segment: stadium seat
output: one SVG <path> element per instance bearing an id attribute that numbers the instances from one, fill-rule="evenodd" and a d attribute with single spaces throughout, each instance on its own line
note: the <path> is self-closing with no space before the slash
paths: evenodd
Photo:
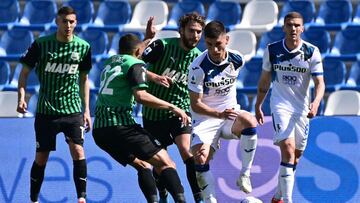
<path id="1" fill-rule="evenodd" d="M 127 1 L 114 1 L 107 0 L 100 2 L 97 12 L 96 18 L 95 19 L 92 25 L 89 25 L 88 29 L 100 29 L 106 31 L 119 32 L 122 28 L 122 26 L 130 22 L 132 12 L 130 3 Z"/>
<path id="2" fill-rule="evenodd" d="M 320 5 L 319 11 L 317 17 L 314 24 L 310 26 L 319 26 L 325 29 L 330 30 L 341 30 L 343 25 L 348 23 L 352 21 L 352 5 L 350 1 L 348 0 L 329 0 L 325 1 L 322 1 Z"/>
<path id="3" fill-rule="evenodd" d="M 11 29 L 13 30 L 5 31 L 1 37 L 0 42 L 0 56 L 5 56 L 13 60 L 18 60 L 18 59 L 30 46 L 34 39 L 33 33 L 31 31 L 27 30 L 15 29 Z"/>
<path id="4" fill-rule="evenodd" d="M 23 116 L 28 118 L 31 117 L 35 117 L 36 113 L 38 97 L 38 93 L 34 93 L 36 94 L 32 94 L 28 102 L 27 103 L 27 113 L 23 114 L 25 115 Z"/>
<path id="5" fill-rule="evenodd" d="M 360 24 L 360 5 L 359 2 L 356 10 L 355 13 L 353 20 L 353 24 L 354 23 Z"/>
<path id="6" fill-rule="evenodd" d="M 244 57 L 246 61 L 248 61 L 255 55 L 256 47 L 256 37 L 254 33 L 250 31 L 242 30 L 234 30 L 227 33 L 229 35 L 229 39 L 228 48 L 236 50 L 240 52 Z"/>
<path id="7" fill-rule="evenodd" d="M 242 92 L 245 93 L 256 93 L 257 91 L 257 86 L 262 70 L 262 61 L 257 59 L 253 59 L 246 63 L 245 64 L 245 65 L 240 71 L 238 78 L 237 85 L 237 89 Z"/>
<path id="8" fill-rule="evenodd" d="M 360 115 L 360 94 L 358 91 L 350 90 L 340 90 L 338 91 L 332 92 L 329 96 L 327 101 L 324 114 L 325 116 L 346 115 Z"/>
<path id="9" fill-rule="evenodd" d="M 64 6 L 69 6 L 75 9 L 76 10 L 77 18 L 77 28 L 81 28 L 82 30 L 86 30 L 87 26 L 93 22 L 94 12 L 94 6 L 92 1 L 90 0 L 71 0 L 69 1 L 64 1 Z"/>
<path id="10" fill-rule="evenodd" d="M 170 15 L 170 19 L 169 17 L 168 24 L 163 29 L 178 30 L 178 21 L 180 18 L 182 16 L 187 13 L 194 12 L 196 12 L 200 14 L 201 15 L 205 16 L 205 10 L 204 6 L 201 2 L 197 1 L 182 1 L 175 3 L 175 4 L 171 10 Z"/>
<path id="11" fill-rule="evenodd" d="M 5 85 L 4 90 L 11 91 L 16 91 L 18 87 L 18 82 L 19 78 L 23 65 L 20 63 L 18 63 L 15 68 L 13 75 L 8 85 Z M 40 86 L 38 78 L 35 72 L 35 69 L 33 69 L 28 76 L 27 81 L 27 85 L 26 90 L 30 93 L 34 93 L 39 91 Z"/>
<path id="12" fill-rule="evenodd" d="M 285 37 L 285 33 L 283 31 L 281 27 L 277 26 L 272 29 L 272 30 L 265 33 L 261 36 L 260 40 L 256 54 L 257 56 L 261 56 L 262 57 L 264 53 L 264 51 L 268 44 L 271 43 L 281 40 Z"/>
<path id="13" fill-rule="evenodd" d="M 248 94 L 243 93 L 239 91 L 238 93 L 237 91 L 237 97 L 236 95 L 237 101 L 237 102 L 240 106 L 242 110 L 250 111 L 249 99 L 247 95 Z"/>
<path id="14" fill-rule="evenodd" d="M 104 67 L 102 62 L 97 62 L 99 63 L 93 63 L 92 67 L 88 75 L 89 81 L 90 90 L 97 92 L 100 86 L 100 81 L 101 71 L 102 71 Z"/>
<path id="15" fill-rule="evenodd" d="M 206 20 L 206 22 L 209 22 L 213 20 L 218 20 L 224 23 L 225 26 L 227 30 L 232 30 L 235 25 L 239 24 L 242 16 L 242 11 L 239 3 L 233 2 L 222 2 L 216 1 L 212 3 L 211 3 L 208 9 Z"/>
<path id="16" fill-rule="evenodd" d="M 157 31 L 154 37 L 151 41 L 154 41 L 158 39 L 169 38 L 178 38 L 180 37 L 180 33 L 178 31 L 174 30 L 159 30 L 161 31 Z"/>
<path id="17" fill-rule="evenodd" d="M 11 71 L 9 63 L 5 61 L 0 61 L 0 91 L 4 89 L 5 86 L 9 84 Z"/>
<path id="18" fill-rule="evenodd" d="M 109 45 L 108 37 L 106 32 L 99 30 L 86 30 L 80 33 L 79 32 L 79 37 L 80 37 L 85 40 L 90 44 L 91 48 L 92 58 L 96 60 L 94 61 L 100 61 L 102 58 L 107 56 L 107 49 Z"/>
<path id="19" fill-rule="evenodd" d="M 336 36 L 335 37 L 334 44 L 331 50 L 331 55 L 340 56 L 338 57 L 342 60 L 350 60 L 354 61 L 356 60 L 356 56 L 360 53 L 360 26 L 352 25 L 348 25 L 344 30 L 337 32 Z"/>
<path id="20" fill-rule="evenodd" d="M 277 23 L 278 8 L 277 4 L 273 1 L 258 1 L 254 0 L 256 1 L 251 1 L 245 5 L 245 6 L 242 19 L 240 23 L 234 26 L 234 29 L 250 30 L 254 32 L 255 34 L 259 35 L 272 29 Z"/>
<path id="21" fill-rule="evenodd" d="M 131 33 L 136 34 L 139 38 L 139 39 L 143 40 L 144 38 L 144 34 L 141 32 L 117 32 L 116 34 L 112 36 L 112 40 L 109 48 L 108 55 L 108 56 L 112 56 L 113 55 L 118 54 L 119 44 L 119 40 L 121 36 L 127 33 Z"/>
<path id="22" fill-rule="evenodd" d="M 13 24 L 18 22 L 20 14 L 20 9 L 19 2 L 16 0 L 4 0 L 0 1 L 0 29 L 6 29 L 10 30 L 12 28 Z"/>
<path id="23" fill-rule="evenodd" d="M 329 59 L 325 58 L 323 61 L 324 74 L 325 86 L 326 86 L 325 91 L 328 92 L 332 92 L 340 89 L 340 87 L 345 86 L 346 68 L 345 63 L 339 60 L 333 59 Z"/>
<path id="24" fill-rule="evenodd" d="M 360 61 L 357 61 L 353 63 L 350 69 L 349 76 L 346 82 L 346 86 L 341 89 L 351 89 L 355 90 L 360 91 Z"/>
<path id="25" fill-rule="evenodd" d="M 23 116 L 16 111 L 17 107 L 18 96 L 16 91 L 0 91 L 0 107 L 1 105 L 0 112 L 0 117 L 21 117 Z"/>
<path id="26" fill-rule="evenodd" d="M 16 26 L 25 27 L 26 29 L 37 30 L 41 30 L 39 31 L 50 29 L 50 27 L 55 25 L 55 19 L 57 11 L 57 5 L 55 1 L 53 0 L 39 0 L 33 1 L 26 1 L 23 14 L 19 22 Z"/>
<path id="27" fill-rule="evenodd" d="M 279 21 L 278 21 L 280 25 L 283 25 L 284 21 L 284 16 L 285 18 L 286 14 L 292 11 L 294 11 L 298 12 L 303 16 L 304 20 L 304 24 L 313 22 L 315 17 L 316 10 L 315 9 L 315 5 L 313 1 L 314 0 L 289 0 L 291 1 L 286 1 L 284 4 L 280 14 Z"/>
<path id="28" fill-rule="evenodd" d="M 168 5 L 163 1 L 159 0 L 149 0 L 147 1 L 141 1 L 136 4 L 134 10 L 133 15 L 130 22 L 123 27 L 123 31 L 137 31 L 144 32 L 146 28 L 147 22 L 149 18 L 149 17 L 154 16 L 154 25 L 156 29 L 156 30 L 160 30 L 167 25 L 167 21 L 169 13 Z"/>
<path id="29" fill-rule="evenodd" d="M 329 32 L 325 30 L 319 29 L 311 29 L 311 28 L 302 33 L 302 37 L 304 40 L 309 42 L 318 47 L 322 55 L 328 54 L 330 53 L 330 49 L 331 39 Z"/>

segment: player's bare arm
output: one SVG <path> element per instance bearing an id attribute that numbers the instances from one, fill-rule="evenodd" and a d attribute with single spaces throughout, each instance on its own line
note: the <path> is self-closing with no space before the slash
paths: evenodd
<path id="1" fill-rule="evenodd" d="M 89 101 L 90 88 L 89 87 L 89 81 L 87 72 L 80 72 L 80 94 L 84 108 L 84 112 L 83 116 L 85 128 L 86 132 L 89 132 L 91 129 L 92 123 L 90 114 Z"/>
<path id="2" fill-rule="evenodd" d="M 271 79 L 271 72 L 267 71 L 262 71 L 262 73 L 258 83 L 257 96 L 256 98 L 255 111 L 256 118 L 259 124 L 262 125 L 263 125 L 264 121 L 264 115 L 261 108 L 267 93 L 268 93 L 270 87 Z"/>
<path id="3" fill-rule="evenodd" d="M 27 104 L 25 100 L 26 88 L 26 82 L 29 74 L 31 70 L 29 67 L 24 64 L 20 74 L 18 82 L 18 99 L 17 112 L 22 113 L 24 113 L 23 114 L 27 112 Z"/>
<path id="4" fill-rule="evenodd" d="M 162 76 L 157 74 L 150 71 L 146 71 L 147 78 L 148 80 L 153 82 L 159 85 L 163 86 L 167 88 L 171 85 L 173 81 L 171 80 L 173 79 L 168 76 Z"/>
<path id="5" fill-rule="evenodd" d="M 313 77 L 314 84 L 315 88 L 314 93 L 315 91 L 315 96 L 314 100 L 310 104 L 309 108 L 309 112 L 307 116 L 308 118 L 312 118 L 316 116 L 318 109 L 319 106 L 322 99 L 324 95 L 325 89 L 325 85 L 324 81 L 323 76 L 315 76 L 317 77 Z"/>

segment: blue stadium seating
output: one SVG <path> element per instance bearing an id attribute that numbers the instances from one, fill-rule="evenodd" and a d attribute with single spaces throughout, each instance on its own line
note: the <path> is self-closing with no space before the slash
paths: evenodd
<path id="1" fill-rule="evenodd" d="M 69 6 L 75 9 L 77 14 L 77 28 L 82 28 L 82 30 L 85 30 L 89 24 L 90 24 L 93 22 L 94 12 L 94 6 L 92 1 L 90 0 L 72 0 L 68 1 L 65 1 L 63 5 L 65 6 Z"/>
<path id="2" fill-rule="evenodd" d="M 20 10 L 19 3 L 17 0 L 3 0 L 1 1 L 0 2 L 0 29 L 11 29 L 12 25 L 17 22 L 18 22 L 20 14 Z"/>
<path id="3" fill-rule="evenodd" d="M 278 41 L 284 38 L 285 35 L 281 27 L 277 26 L 278 27 L 275 27 L 270 31 L 263 34 L 262 35 L 258 44 L 258 47 L 256 55 L 258 56 L 262 56 L 264 52 L 264 51 L 268 44 L 273 42 Z"/>
<path id="4" fill-rule="evenodd" d="M 324 29 L 331 30 L 341 30 L 343 25 L 352 21 L 352 5 L 350 1 L 348 0 L 326 0 L 328 1 L 323 1 L 320 5 L 319 12 L 316 19 L 315 23 L 310 26 L 318 26 Z"/>
<path id="5" fill-rule="evenodd" d="M 225 2 L 217 1 L 212 3 L 211 3 L 208 9 L 206 20 L 208 22 L 209 22 L 213 20 L 218 20 L 224 23 L 225 26 L 227 30 L 232 30 L 235 25 L 239 24 L 242 16 L 242 11 L 239 3 L 233 2 Z"/>
<path id="6" fill-rule="evenodd" d="M 237 88 L 240 92 L 247 93 L 256 93 L 257 91 L 257 86 L 262 70 L 262 60 L 259 60 L 255 58 L 254 58 L 249 61 L 250 62 L 245 63 L 245 65 L 240 71 L 238 78 Z"/>
<path id="7" fill-rule="evenodd" d="M 11 71 L 9 63 L 5 61 L 0 61 L 0 91 L 4 89 L 5 86 L 9 84 Z"/>
<path id="8" fill-rule="evenodd" d="M 279 20 L 279 24 L 283 25 L 284 18 L 287 13 L 293 11 L 299 12 L 303 16 L 304 20 L 304 24 L 313 22 L 314 20 L 316 11 L 315 10 L 315 5 L 313 1 L 311 0 L 292 0 L 285 2 L 280 14 Z"/>
<path id="9" fill-rule="evenodd" d="M 102 2 L 101 1 L 97 11 L 97 15 L 94 21 L 93 25 L 89 26 L 89 29 L 98 28 L 105 31 L 110 31 L 114 32 L 121 31 L 123 25 L 129 23 L 132 16 L 132 12 L 130 3 L 127 1 L 114 1 L 106 0 Z"/>
<path id="10" fill-rule="evenodd" d="M 143 40 L 144 38 L 144 34 L 141 32 L 118 32 L 114 35 L 113 35 L 110 46 L 109 47 L 108 55 L 110 56 L 114 55 L 118 53 L 119 45 L 119 40 L 121 36 L 127 33 L 131 33 L 136 34 L 139 38 L 139 39 Z"/>
<path id="11" fill-rule="evenodd" d="M 107 50 L 109 42 L 108 37 L 106 32 L 99 30 L 86 30 L 80 33 L 79 32 L 79 37 L 80 37 L 85 40 L 90 44 L 91 48 L 92 58 L 96 61 L 100 61 L 102 58 L 107 56 Z"/>
<path id="12" fill-rule="evenodd" d="M 16 91 L 18 87 L 18 82 L 19 78 L 22 68 L 23 67 L 21 63 L 18 63 L 15 68 L 13 75 L 8 85 L 5 85 L 4 90 L 9 91 Z M 35 69 L 33 69 L 29 74 L 27 80 L 27 85 L 26 90 L 30 93 L 35 93 L 39 91 L 40 86 L 38 78 L 35 72 Z"/>
<path id="13" fill-rule="evenodd" d="M 162 29 L 178 30 L 178 21 L 180 18 L 182 16 L 187 13 L 192 12 L 196 12 L 200 14 L 201 15 L 205 16 L 205 9 L 202 3 L 198 1 L 180 1 L 182 2 L 177 2 L 173 7 L 171 11 L 167 26 Z"/>
<path id="14" fill-rule="evenodd" d="M 358 4 L 357 8 L 354 15 L 353 22 L 356 23 L 360 23 L 360 4 Z"/>
<path id="15" fill-rule="evenodd" d="M 311 29 L 311 28 L 307 30 L 302 34 L 302 38 L 306 41 L 307 41 L 313 44 L 318 47 L 321 53 L 321 54 L 326 55 L 324 54 L 329 54 L 330 51 L 331 39 L 329 32 L 325 30 L 319 29 Z"/>
<path id="16" fill-rule="evenodd" d="M 248 94 L 243 93 L 239 91 L 237 91 L 237 97 L 236 95 L 237 101 L 237 102 L 240 106 L 242 110 L 250 111 L 249 99 L 247 95 Z"/>
<path id="17" fill-rule="evenodd" d="M 4 58 L 10 60 L 18 60 L 18 59 L 27 49 L 30 46 L 34 39 L 33 33 L 31 31 L 27 30 L 11 29 L 13 30 L 5 31 L 1 37 L 0 42 L 0 54 L 1 58 Z"/>
<path id="18" fill-rule="evenodd" d="M 97 93 L 93 92 L 90 93 L 89 102 L 89 106 L 91 118 L 92 117 L 96 116 L 95 115 L 96 104 L 97 98 Z"/>
<path id="19" fill-rule="evenodd" d="M 341 89 L 354 90 L 360 91 L 360 61 L 357 61 L 353 63 L 349 71 L 349 76 L 344 87 L 341 87 Z"/>
<path id="20" fill-rule="evenodd" d="M 104 69 L 102 61 L 99 62 L 95 63 L 94 62 L 88 76 L 89 80 L 90 90 L 93 92 L 98 92 L 98 90 L 100 86 L 100 81 L 101 71 Z"/>
<path id="21" fill-rule="evenodd" d="M 338 56 L 339 59 L 344 60 L 348 60 L 355 61 L 357 57 L 357 56 L 360 52 L 360 26 L 358 25 L 347 25 L 345 29 L 339 32 L 337 32 L 331 52 L 332 55 Z"/>
<path id="22" fill-rule="evenodd" d="M 325 91 L 328 92 L 332 92 L 338 90 L 343 86 L 345 86 L 346 71 L 346 67 L 344 62 L 339 60 L 326 58 L 323 60 L 324 76 L 325 84 L 326 88 Z"/>
<path id="23" fill-rule="evenodd" d="M 17 27 L 34 30 L 38 30 L 42 31 L 45 30 L 50 29 L 51 26 L 55 26 L 55 19 L 57 11 L 57 5 L 55 1 L 53 0 L 38 0 L 34 1 L 26 1 L 23 14 L 19 22 L 14 26 Z"/>

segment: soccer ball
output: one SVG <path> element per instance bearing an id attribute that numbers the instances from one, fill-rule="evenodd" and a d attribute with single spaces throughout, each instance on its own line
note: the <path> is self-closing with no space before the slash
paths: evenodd
<path id="1" fill-rule="evenodd" d="M 244 199 L 239 202 L 241 203 L 263 203 L 263 201 L 257 198 L 250 196 L 248 197 L 247 197 Z"/>

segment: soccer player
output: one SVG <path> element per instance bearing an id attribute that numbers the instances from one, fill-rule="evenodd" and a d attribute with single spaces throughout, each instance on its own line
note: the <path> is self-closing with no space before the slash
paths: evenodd
<path id="1" fill-rule="evenodd" d="M 214 179 L 210 170 L 210 162 L 215 152 L 219 147 L 219 139 L 240 139 L 240 147 L 242 162 L 242 168 L 237 183 L 240 189 L 246 193 L 250 193 L 252 190 L 250 179 L 250 170 L 254 157 L 256 148 L 257 140 L 256 128 L 257 124 L 255 117 L 248 112 L 240 109 L 236 97 L 236 82 L 240 69 L 243 67 L 244 59 L 238 51 L 227 49 L 229 37 L 226 33 L 223 23 L 216 21 L 211 21 L 205 26 L 204 31 L 205 42 L 207 50 L 195 59 L 189 68 L 188 85 L 190 92 L 191 111 L 193 123 L 193 137 L 192 149 L 195 159 L 198 182 L 203 191 L 206 202 L 217 202 L 215 194 L 215 184 Z"/>
<path id="2" fill-rule="evenodd" d="M 84 136 L 84 131 L 88 132 L 91 127 L 91 121 L 89 109 L 89 92 L 88 73 L 91 68 L 91 56 L 90 45 L 85 41 L 74 35 L 73 32 L 77 22 L 75 10 L 70 7 L 63 7 L 58 10 L 56 18 L 56 23 L 58 27 L 56 33 L 36 39 L 24 55 L 20 58 L 23 68 L 20 74 L 18 86 L 18 104 L 17 111 L 20 113 L 26 113 L 27 105 L 25 98 L 26 80 L 30 72 L 34 67 L 40 82 L 39 98 L 37 106 L 37 111 L 35 119 L 36 145 L 36 155 L 31 169 L 30 196 L 32 202 L 37 202 L 40 190 L 44 177 L 44 172 L 50 152 L 56 150 L 56 135 L 62 131 L 69 146 L 73 162 L 73 176 L 79 202 L 85 202 L 86 194 L 87 166 L 83 148 Z M 82 103 L 84 111 L 82 116 Z"/>
<path id="3" fill-rule="evenodd" d="M 175 169 L 175 164 L 170 158 L 168 154 L 156 139 L 135 122 L 132 112 L 135 98 L 138 103 L 154 108 L 165 109 L 175 114 L 183 125 L 188 125 L 189 120 L 187 114 L 182 110 L 174 105 L 155 97 L 147 92 L 146 75 L 145 63 L 138 59 L 141 55 L 146 45 L 134 34 L 126 34 L 119 39 L 119 55 L 112 56 L 104 62 L 104 69 L 101 75 L 101 82 L 98 99 L 96 105 L 93 135 L 96 144 L 110 155 L 117 161 L 124 166 L 128 164 L 134 167 L 138 172 L 138 182 L 148 202 L 158 202 L 156 186 L 151 170 L 151 165 L 153 165 L 161 180 L 176 202 L 185 202 L 184 190 L 181 184 L 180 179 Z"/>
<path id="4" fill-rule="evenodd" d="M 264 116 L 261 108 L 265 97 L 270 88 L 271 80 L 272 86 L 270 104 L 275 132 L 274 139 L 274 143 L 280 147 L 281 155 L 277 191 L 272 200 L 273 203 L 278 203 L 282 202 L 291 203 L 295 169 L 306 146 L 309 129 L 309 118 L 313 118 L 317 113 L 318 108 L 324 94 L 325 86 L 323 76 L 323 68 L 319 49 L 313 45 L 301 39 L 301 34 L 304 30 L 303 21 L 303 17 L 298 12 L 290 12 L 285 16 L 283 30 L 285 33 L 285 39 L 269 44 L 264 53 L 263 60 L 262 73 L 259 81 L 255 109 L 256 117 L 261 126 L 264 122 Z M 309 83 L 312 77 L 315 85 L 314 91 L 315 97 L 310 104 L 310 98 Z"/>
<path id="5" fill-rule="evenodd" d="M 143 54 L 142 59 L 149 64 L 147 75 L 150 79 L 148 92 L 182 109 L 189 114 L 189 107 L 190 103 L 187 86 L 187 81 L 188 67 L 195 58 L 201 53 L 196 47 L 201 37 L 202 31 L 205 24 L 205 18 L 197 13 L 189 13 L 181 17 L 179 21 L 179 28 L 180 38 L 174 38 L 160 39 L 153 42 L 146 48 Z M 191 127 L 191 123 L 184 125 L 175 114 L 168 110 L 160 109 L 144 106 L 143 109 L 143 120 L 144 128 L 156 137 L 165 149 L 170 145 L 175 143 L 186 166 L 186 172 L 188 181 L 191 187 L 195 202 L 201 202 L 202 198 L 201 191 L 197 183 L 193 156 L 190 151 Z M 161 201 L 166 202 L 166 198 L 167 194 L 161 182 L 157 181 Z M 168 82 L 165 78 L 170 79 L 170 86 Z M 159 82 L 162 78 L 164 83 Z M 156 172 L 153 176 L 157 177 Z"/>

